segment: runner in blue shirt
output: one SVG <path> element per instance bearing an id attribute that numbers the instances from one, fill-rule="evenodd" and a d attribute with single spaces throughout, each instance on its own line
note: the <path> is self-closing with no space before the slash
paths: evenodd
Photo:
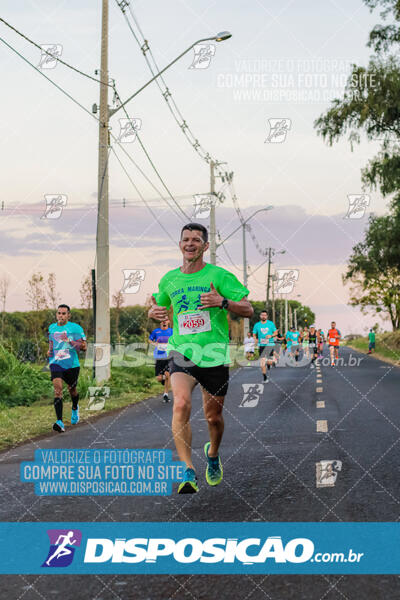
<path id="1" fill-rule="evenodd" d="M 266 361 L 268 370 L 269 370 L 274 359 L 275 343 L 275 338 L 277 334 L 277 329 L 272 321 L 268 320 L 268 315 L 267 311 L 262 311 L 260 314 L 260 321 L 255 324 L 253 328 L 253 337 L 258 345 L 259 351 L 260 364 L 264 382 L 268 383 L 269 381 L 266 371 Z"/>
<path id="2" fill-rule="evenodd" d="M 290 327 L 290 331 L 286 333 L 287 347 L 288 353 L 293 356 L 294 355 L 296 361 L 298 361 L 299 355 L 299 346 L 300 332 L 294 329 L 294 327 Z"/>
<path id="3" fill-rule="evenodd" d="M 170 401 L 168 394 L 170 385 L 169 362 L 167 355 L 167 351 L 168 339 L 173 335 L 173 330 L 168 319 L 160 323 L 160 326 L 152 331 L 149 337 L 150 343 L 155 346 L 153 354 L 155 361 L 155 375 L 158 381 L 164 385 L 163 401 L 167 403 Z"/>
<path id="4" fill-rule="evenodd" d="M 56 318 L 57 322 L 50 325 L 48 331 L 49 345 L 49 349 L 47 354 L 49 358 L 49 364 L 54 391 L 54 406 L 57 420 L 53 425 L 53 429 L 61 433 L 65 431 L 63 420 L 63 381 L 67 384 L 72 402 L 71 424 L 76 424 L 79 420 L 79 410 L 78 406 L 79 396 L 76 388 L 78 380 L 80 368 L 78 354 L 79 350 L 86 351 L 87 347 L 86 336 L 81 326 L 75 323 L 69 322 L 70 314 L 70 308 L 67 304 L 62 304 L 57 307 Z"/>

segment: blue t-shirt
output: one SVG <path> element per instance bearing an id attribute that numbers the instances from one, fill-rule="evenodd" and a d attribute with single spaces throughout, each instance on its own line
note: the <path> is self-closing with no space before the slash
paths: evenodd
<path id="1" fill-rule="evenodd" d="M 299 342 L 300 332 L 296 331 L 293 332 L 289 331 L 286 335 L 287 343 L 288 347 L 291 347 L 292 344 L 298 344 Z"/>
<path id="2" fill-rule="evenodd" d="M 167 360 L 167 352 L 166 350 L 169 337 L 171 337 L 173 333 L 173 329 L 171 328 L 164 329 L 160 328 L 155 328 L 151 333 L 149 337 L 150 340 L 157 343 L 157 345 L 154 350 L 153 355 L 156 360 L 161 359 Z"/>
<path id="3" fill-rule="evenodd" d="M 49 364 L 54 365 L 63 369 L 69 369 L 81 366 L 80 365 L 77 351 L 69 342 L 62 339 L 65 333 L 67 334 L 68 340 L 76 341 L 80 339 L 86 340 L 85 334 L 81 326 L 75 323 L 68 322 L 64 325 L 60 326 L 56 323 L 51 324 L 48 329 L 49 339 L 52 343 L 53 349 L 52 355 L 49 358 Z"/>
<path id="4" fill-rule="evenodd" d="M 258 346 L 275 346 L 275 337 L 268 338 L 265 336 L 271 335 L 277 331 L 277 330 L 273 322 L 268 319 L 264 324 L 260 321 L 255 324 L 253 328 L 253 334 L 258 337 Z"/>

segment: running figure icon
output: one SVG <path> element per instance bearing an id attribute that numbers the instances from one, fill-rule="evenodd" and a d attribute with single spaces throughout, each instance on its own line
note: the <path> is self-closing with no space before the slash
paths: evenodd
<path id="1" fill-rule="evenodd" d="M 53 554 L 48 559 L 45 564 L 49 567 L 51 561 L 56 558 L 57 559 L 67 555 L 72 554 L 72 550 L 66 546 L 75 544 L 78 540 L 72 539 L 74 535 L 73 531 L 69 531 L 67 535 L 60 535 L 55 543 L 57 546 L 57 548 Z M 64 541 L 60 542 L 61 538 Z"/>

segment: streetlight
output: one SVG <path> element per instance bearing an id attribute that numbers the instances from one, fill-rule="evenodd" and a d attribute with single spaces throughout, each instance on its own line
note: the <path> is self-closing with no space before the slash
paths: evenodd
<path id="1" fill-rule="evenodd" d="M 214 41 L 219 42 L 224 41 L 232 37 L 231 33 L 227 31 L 219 32 L 215 36 L 201 39 L 196 41 L 177 57 L 160 71 L 152 78 L 140 88 L 118 107 L 109 111 L 109 116 L 112 116 L 143 90 L 168 69 L 188 52 L 196 45 L 203 42 L 208 41 Z"/>
<path id="2" fill-rule="evenodd" d="M 268 311 L 269 307 L 269 301 L 270 281 L 270 268 L 272 261 L 272 257 L 279 254 L 285 254 L 286 250 L 277 251 L 269 246 L 268 251 L 268 263 L 267 280 L 266 301 L 266 308 Z"/>
<path id="3" fill-rule="evenodd" d="M 94 354 L 95 376 L 97 384 L 110 379 L 110 358 L 111 352 L 110 341 L 109 254 L 109 208 L 108 191 L 109 183 L 108 164 L 109 142 L 109 118 L 117 112 L 188 52 L 197 44 L 206 41 L 213 41 L 220 42 L 230 38 L 231 34 L 227 31 L 219 32 L 215 36 L 204 38 L 195 42 L 141 87 L 117 108 L 110 110 L 108 104 L 108 0 L 102 0 L 101 46 L 100 77 L 99 129 L 98 192 L 98 204 L 96 242 L 96 268 L 97 272 L 96 283 L 95 335 Z"/>
<path id="4" fill-rule="evenodd" d="M 246 219 L 233 231 L 222 241 L 216 246 L 218 247 L 224 243 L 235 233 L 242 227 L 242 239 L 243 261 L 243 282 L 246 288 L 247 286 L 247 268 L 246 245 L 246 226 L 249 220 L 253 218 L 257 214 L 264 211 L 268 211 L 274 208 L 271 204 L 269 206 L 259 209 L 256 211 Z M 246 336 L 249 329 L 249 319 L 244 317 L 244 337 Z"/>
<path id="5" fill-rule="evenodd" d="M 245 229 L 248 222 L 250 220 L 257 214 L 264 211 L 268 211 L 274 208 L 271 204 L 265 208 L 259 209 L 256 211 L 246 219 L 222 241 L 217 244 L 217 248 L 222 245 L 233 235 L 242 227 L 243 251 L 243 283 L 247 288 L 247 267 L 246 250 L 246 246 Z"/>
<path id="6" fill-rule="evenodd" d="M 294 324 L 296 331 L 297 329 L 297 312 L 298 308 L 296 308 L 298 307 L 294 308 Z M 301 297 L 301 294 L 297 294 L 296 297 L 299 298 Z"/>

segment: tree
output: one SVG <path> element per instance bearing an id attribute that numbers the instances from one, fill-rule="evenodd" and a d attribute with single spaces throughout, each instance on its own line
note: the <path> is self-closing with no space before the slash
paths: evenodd
<path id="1" fill-rule="evenodd" d="M 3 339 L 4 331 L 4 327 L 5 311 L 9 285 L 10 285 L 10 279 L 8 275 L 3 275 L 0 280 L 0 297 L 2 317 L 1 318 L 1 336 Z"/>
<path id="2" fill-rule="evenodd" d="M 123 294 L 119 289 L 112 297 L 112 301 L 115 308 L 115 325 L 118 344 L 119 342 L 120 344 L 119 324 L 121 311 L 122 306 L 124 302 L 124 298 Z"/>
<path id="3" fill-rule="evenodd" d="M 48 290 L 47 289 L 50 308 L 56 310 L 60 302 L 60 297 L 57 291 L 56 290 L 56 277 L 55 273 L 50 273 L 48 276 L 47 284 Z"/>
<path id="4" fill-rule="evenodd" d="M 361 132 L 370 140 L 381 141 L 381 147 L 376 156 L 370 160 L 361 173 L 364 188 L 379 189 L 384 197 L 391 197 L 390 212 L 387 217 L 371 217 L 364 241 L 354 247 L 343 282 L 352 282 L 350 305 L 360 306 L 362 311 L 384 312 L 390 317 L 393 329 L 399 328 L 400 227 L 400 62 L 396 55 L 388 54 L 390 50 L 400 44 L 400 5 L 398 0 L 363 0 L 371 10 L 381 6 L 381 18 L 392 20 L 389 25 L 376 25 L 369 34 L 368 46 L 376 53 L 370 60 L 367 68 L 354 65 L 347 81 L 343 98 L 334 100 L 330 109 L 316 120 L 314 124 L 318 134 L 331 145 L 346 134 L 352 146 L 361 141 Z"/>
<path id="5" fill-rule="evenodd" d="M 360 133 L 364 132 L 368 139 L 382 141 L 381 149 L 362 172 L 363 183 L 371 188 L 378 187 L 384 197 L 393 194 L 392 206 L 398 208 L 400 201 L 400 157 L 399 153 L 400 133 L 400 66 L 397 47 L 394 55 L 388 54 L 392 47 L 400 44 L 400 13 L 398 0 L 364 0 L 365 4 L 372 10 L 379 6 L 383 9 L 380 14 L 383 19 L 390 18 L 393 22 L 389 25 L 376 25 L 369 34 L 368 46 L 372 48 L 376 54 L 371 58 L 367 68 L 354 65 L 346 85 L 343 99 L 334 99 L 330 109 L 315 121 L 316 130 L 330 145 L 348 132 L 351 144 L 360 142 Z"/>
<path id="6" fill-rule="evenodd" d="M 29 325 L 30 333 L 34 339 L 36 346 L 36 351 L 38 359 L 41 355 L 41 343 L 42 333 L 41 328 L 42 324 L 42 320 L 40 312 L 48 308 L 47 301 L 44 276 L 40 272 L 32 274 L 31 278 L 28 282 L 27 295 L 28 302 L 30 305 L 34 312 L 31 319 L 29 321 Z"/>
<path id="7" fill-rule="evenodd" d="M 330 109 L 316 120 L 314 124 L 318 134 L 331 145 L 347 134 L 352 147 L 361 141 L 361 133 L 365 134 L 369 140 L 381 141 L 381 148 L 377 155 L 371 159 L 361 173 L 364 186 L 371 189 L 378 188 L 384 197 L 392 195 L 392 208 L 397 209 L 400 205 L 400 60 L 396 57 L 381 58 L 375 57 L 370 60 L 367 68 L 354 65 L 346 85 L 343 99 L 334 99 Z"/>
<path id="8" fill-rule="evenodd" d="M 85 310 L 84 330 L 88 332 L 90 319 L 90 314 L 93 303 L 92 283 L 91 272 L 82 279 L 80 290 L 81 305 Z"/>
<path id="9" fill-rule="evenodd" d="M 48 307 L 45 289 L 45 283 L 43 275 L 39 272 L 37 273 L 33 273 L 31 278 L 28 282 L 27 296 L 28 302 L 34 311 L 39 311 L 48 308 Z"/>
<path id="10" fill-rule="evenodd" d="M 384 216 L 370 216 L 369 223 L 364 240 L 354 247 L 348 263 L 347 271 L 343 278 L 344 283 L 352 282 L 350 305 L 360 307 L 363 313 L 372 312 L 376 314 L 381 313 L 390 318 L 393 330 L 400 329 L 400 269 L 392 266 L 392 246 L 399 243 L 400 217 L 397 213 Z"/>

